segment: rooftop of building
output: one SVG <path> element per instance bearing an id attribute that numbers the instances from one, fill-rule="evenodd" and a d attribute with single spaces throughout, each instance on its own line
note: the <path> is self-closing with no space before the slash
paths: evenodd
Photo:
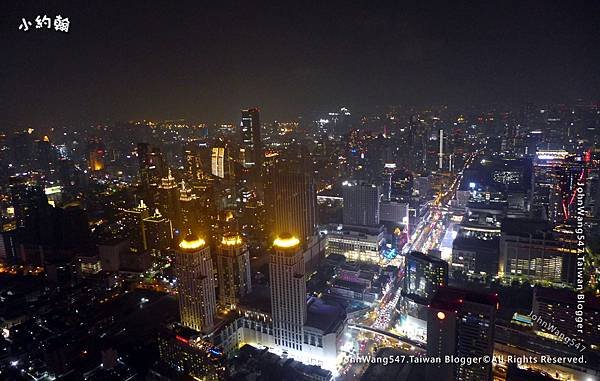
<path id="1" fill-rule="evenodd" d="M 469 302 L 482 305 L 497 306 L 499 300 L 497 294 L 489 292 L 482 292 L 451 287 L 440 287 L 434 296 L 429 306 L 435 308 L 445 310 L 458 310 L 465 302 Z"/>
<path id="2" fill-rule="evenodd" d="M 297 248 L 300 244 L 299 238 L 292 235 L 288 233 L 282 233 L 273 241 L 273 245 L 275 249 L 282 250 L 293 249 Z"/>
<path id="3" fill-rule="evenodd" d="M 551 238 L 552 228 L 551 224 L 545 220 L 541 220 L 514 218 L 516 219 L 504 219 L 502 222 L 502 234 L 509 235 L 537 238 Z"/>
<path id="4" fill-rule="evenodd" d="M 361 283 L 353 282 L 341 279 L 335 279 L 333 282 L 333 287 L 348 290 L 350 290 L 354 292 L 361 293 L 365 292 L 365 291 L 367 287 L 365 284 Z"/>
<path id="5" fill-rule="evenodd" d="M 202 248 L 206 245 L 206 241 L 193 233 L 189 232 L 184 239 L 180 242 L 178 246 L 181 250 L 186 251 L 190 251 L 197 250 Z"/>
<path id="6" fill-rule="evenodd" d="M 497 238 L 487 239 L 486 240 L 473 237 L 468 237 L 459 235 L 454 240 L 452 244 L 452 249 L 467 250 L 486 249 L 489 250 L 499 250 L 499 245 Z"/>
<path id="7" fill-rule="evenodd" d="M 427 255 L 421 252 L 415 251 L 411 251 L 411 252 L 407 254 L 407 260 L 410 258 L 428 262 L 432 263 L 441 264 L 447 266 L 447 262 L 439 258 Z"/>
<path id="8" fill-rule="evenodd" d="M 376 236 L 383 233 L 385 229 L 384 225 L 376 226 L 348 225 L 350 224 L 326 224 L 328 225 L 321 226 L 319 230 L 322 231 L 327 231 L 327 234 L 350 235 L 374 235 Z"/>
<path id="9" fill-rule="evenodd" d="M 310 297 L 308 301 L 307 310 L 307 317 L 306 326 L 316 328 L 322 331 L 326 334 L 336 332 L 340 324 L 343 324 L 346 317 L 346 313 L 344 307 L 339 304 L 329 303 L 320 298 Z"/>

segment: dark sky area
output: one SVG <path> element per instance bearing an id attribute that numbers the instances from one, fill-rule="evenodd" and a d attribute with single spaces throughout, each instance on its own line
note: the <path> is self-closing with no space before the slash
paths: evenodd
<path id="1" fill-rule="evenodd" d="M 567 102 L 579 98 L 600 99 L 600 1 L 484 1 L 462 2 L 394 1 L 390 2 L 362 1 L 240 1 L 225 3 L 218 1 L 86 1 L 68 2 L 3 0 L 0 5 L 1 30 L 0 47 L 0 128 L 29 125 L 41 127 L 61 123 L 81 125 L 94 121 L 152 118 L 185 118 L 209 121 L 236 120 L 242 107 L 259 105 L 266 119 L 291 118 L 305 111 L 334 109 L 342 105 L 363 110 L 381 104 L 423 105 L 445 103 L 459 107 L 476 103 Z M 45 14 L 53 18 L 59 14 L 70 19 L 69 33 L 35 29 L 35 17 Z M 23 16 L 34 24 L 27 33 L 17 29 Z"/>

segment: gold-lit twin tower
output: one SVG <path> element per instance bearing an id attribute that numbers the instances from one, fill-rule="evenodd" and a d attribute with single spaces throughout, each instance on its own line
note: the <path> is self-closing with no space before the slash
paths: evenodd
<path id="1" fill-rule="evenodd" d="M 208 333 L 213 328 L 216 311 L 216 302 L 213 266 L 209 247 L 204 240 L 190 232 L 179 244 L 175 257 L 175 269 L 178 285 L 180 317 L 182 324 L 199 332 Z"/>
<path id="2" fill-rule="evenodd" d="M 251 280 L 251 273 L 248 248 L 243 242 L 241 236 L 236 233 L 226 233 L 223 237 L 217 248 L 217 258 L 219 293 L 219 301 L 222 306 L 227 309 L 234 309 L 239 304 L 240 300 L 252 291 Z"/>
<path id="3" fill-rule="evenodd" d="M 275 343 L 281 347 L 293 351 L 302 351 L 303 338 L 304 334 L 303 330 L 307 315 L 306 290 L 304 256 L 299 238 L 287 233 L 282 233 L 273 241 L 273 248 L 270 259 L 270 277 L 272 314 Z"/>
<path id="4" fill-rule="evenodd" d="M 209 333 L 213 327 L 217 308 L 213 264 L 209 246 L 204 239 L 196 236 L 190 232 L 179 244 L 175 259 L 175 270 L 178 281 L 180 316 L 181 323 L 185 326 L 204 333 Z M 241 299 L 251 292 L 251 275 L 248 249 L 238 233 L 225 233 L 217 247 L 217 276 L 219 287 L 219 304 L 227 310 L 234 309 L 239 303 Z"/>

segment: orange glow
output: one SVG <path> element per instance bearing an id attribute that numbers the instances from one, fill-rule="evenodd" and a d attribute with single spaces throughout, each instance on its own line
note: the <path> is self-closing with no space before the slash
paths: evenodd
<path id="1" fill-rule="evenodd" d="M 444 320 L 446 317 L 445 313 L 441 311 L 440 310 L 437 314 L 437 318 L 440 320 Z"/>
<path id="2" fill-rule="evenodd" d="M 273 243 L 274 246 L 280 248 L 290 248 L 298 246 L 300 242 L 298 238 L 293 236 L 287 236 L 281 237 L 276 238 Z"/>
<path id="3" fill-rule="evenodd" d="M 194 240 L 187 240 L 185 239 L 179 243 L 179 248 L 186 250 L 191 250 L 198 249 L 204 246 L 207 243 L 202 238 L 198 238 Z"/>
<path id="4" fill-rule="evenodd" d="M 238 245 L 242 243 L 242 240 L 240 236 L 238 235 L 233 235 L 231 236 L 224 236 L 221 241 L 222 244 L 227 246 L 231 246 Z"/>

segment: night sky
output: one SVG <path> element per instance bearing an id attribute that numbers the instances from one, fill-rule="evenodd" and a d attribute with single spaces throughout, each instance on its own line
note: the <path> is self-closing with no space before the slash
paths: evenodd
<path id="1" fill-rule="evenodd" d="M 197 1 L 98 1 L 56 2 L 3 0 L 1 6 L 0 129 L 31 125 L 41 127 L 57 124 L 83 125 L 95 121 L 115 121 L 146 118 L 184 118 L 207 121 L 238 120 L 240 108 L 259 105 L 265 119 L 292 118 L 307 111 L 332 109 L 345 105 L 351 109 L 366 110 L 376 105 L 407 104 L 418 106 L 445 103 L 458 107 L 495 102 L 513 104 L 524 102 L 568 102 L 579 98 L 600 100 L 600 1 L 500 1 L 446 2 L 368 2 L 349 1 L 279 2 L 239 1 L 226 5 Z M 34 29 L 36 15 L 70 17 L 69 33 Z M 23 16 L 34 24 L 28 32 L 17 30 Z"/>

